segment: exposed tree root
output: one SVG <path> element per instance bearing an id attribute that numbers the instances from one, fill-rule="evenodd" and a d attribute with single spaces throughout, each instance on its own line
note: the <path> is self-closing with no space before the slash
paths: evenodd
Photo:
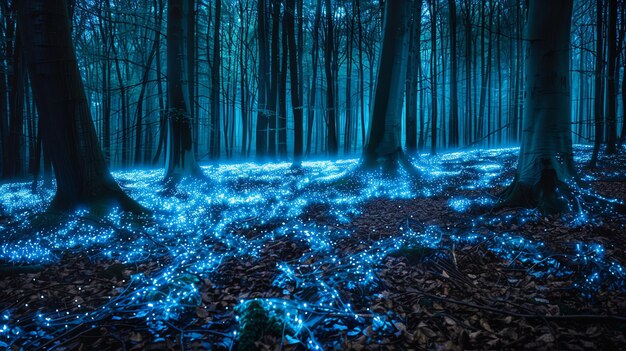
<path id="1" fill-rule="evenodd" d="M 117 184 L 105 184 L 96 191 L 86 194 L 74 194 L 71 196 L 64 196 L 57 193 L 53 199 L 48 209 L 48 212 L 67 212 L 79 209 L 85 209 L 96 216 L 105 215 L 113 208 L 119 207 L 122 211 L 138 215 L 151 213 L 151 211 L 141 205 L 133 199 L 128 196 Z"/>
<path id="2" fill-rule="evenodd" d="M 496 209 L 511 207 L 536 208 L 544 214 L 549 215 L 572 212 L 577 212 L 587 208 L 597 213 L 599 207 L 601 207 L 600 211 L 610 209 L 622 214 L 626 213 L 626 205 L 615 202 L 612 202 L 591 191 L 588 185 L 577 179 L 573 179 L 572 185 L 558 179 L 556 172 L 552 169 L 547 169 L 542 172 L 540 180 L 536 184 L 532 185 L 521 182 L 516 175 L 512 183 L 499 195 L 500 201 L 496 204 Z"/>

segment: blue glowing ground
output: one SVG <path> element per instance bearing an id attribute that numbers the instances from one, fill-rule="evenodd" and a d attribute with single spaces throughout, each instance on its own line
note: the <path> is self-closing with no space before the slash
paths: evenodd
<path id="1" fill-rule="evenodd" d="M 616 248 L 608 237 L 624 232 L 625 217 L 614 213 L 610 204 L 621 201 L 604 197 L 590 188 L 575 188 L 575 194 L 594 196 L 607 202 L 583 204 L 560 218 L 543 218 L 537 211 L 525 209 L 493 210 L 497 192 L 512 181 L 518 148 L 445 153 L 435 157 L 423 155 L 411 160 L 422 176 L 417 180 L 401 169 L 395 177 L 378 172 L 354 173 L 358 160 L 304 162 L 302 171 L 293 171 L 288 163 L 264 164 L 244 163 L 202 167 L 208 181 L 185 181 L 167 196 L 162 193 L 162 169 L 114 172 L 114 176 L 130 196 L 154 212 L 148 219 L 132 218 L 115 211 L 100 219 L 82 210 L 42 225 L 41 215 L 53 195 L 52 188 L 32 194 L 30 182 L 0 185 L 0 203 L 6 220 L 1 223 L 0 262 L 4 262 L 0 283 L 0 348 L 43 349 L 74 346 L 97 338 L 100 349 L 156 345 L 202 349 L 244 348 L 250 338 L 290 349 L 332 349 L 394 341 L 401 348 L 410 346 L 433 347 L 443 339 L 466 335 L 468 345 L 482 345 L 506 326 L 489 326 L 490 315 L 481 316 L 479 309 L 443 313 L 440 297 L 529 314 L 564 315 L 567 308 L 607 315 L 625 313 L 624 246 Z M 607 170 L 581 174 L 587 183 L 626 178 L 626 170 L 618 165 Z M 591 149 L 579 145 L 577 162 L 586 162 Z M 502 347 L 518 334 L 499 335 Z M 603 334 L 624 343 L 610 331 Z M 523 323 L 515 333 L 528 332 Z M 270 327 L 257 331 L 264 320 Z"/>

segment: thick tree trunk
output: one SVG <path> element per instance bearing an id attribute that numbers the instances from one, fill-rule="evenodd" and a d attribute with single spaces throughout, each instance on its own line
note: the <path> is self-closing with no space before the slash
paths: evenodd
<path id="1" fill-rule="evenodd" d="M 82 206 L 120 205 L 123 210 L 142 211 L 142 207 L 127 196 L 110 175 L 98 143 L 72 43 L 67 9 L 65 0 L 30 0 L 18 2 L 18 20 L 20 24 L 26 59 L 34 96 L 41 120 L 42 137 L 45 155 L 49 155 L 55 171 L 57 189 L 56 194 L 51 204 L 51 208 L 57 210 L 67 210 Z"/>
<path id="2" fill-rule="evenodd" d="M 186 1 L 168 0 L 167 29 L 167 91 L 169 103 L 168 120 L 169 128 L 166 158 L 166 171 L 165 175 L 166 181 L 186 176 L 201 176 L 202 172 L 195 159 L 192 146 L 192 123 L 189 112 L 191 104 L 189 99 L 186 75 L 190 73 L 186 64 L 186 49 L 185 30 L 188 18 L 185 18 L 183 10 L 187 5 Z"/>
<path id="3" fill-rule="evenodd" d="M 505 193 L 505 205 L 537 206 L 544 212 L 552 213 L 564 210 L 563 203 L 557 198 L 557 188 L 564 188 L 564 182 L 576 179 L 573 157 L 571 131 L 571 105 L 569 63 L 570 26 L 573 0 L 555 0 L 548 2 L 537 0 L 531 0 L 529 8 L 529 20 L 525 39 L 528 44 L 528 57 L 526 61 L 526 88 L 522 140 L 516 178 Z"/>
<path id="4" fill-rule="evenodd" d="M 412 1 L 388 1 L 386 4 L 383 37 L 380 52 L 381 53 L 377 76 L 375 92 L 367 139 L 363 153 L 363 161 L 366 166 L 375 166 L 381 158 L 387 161 L 402 157 L 401 140 L 401 122 L 408 56 L 409 22 L 410 13 L 412 6 Z"/>

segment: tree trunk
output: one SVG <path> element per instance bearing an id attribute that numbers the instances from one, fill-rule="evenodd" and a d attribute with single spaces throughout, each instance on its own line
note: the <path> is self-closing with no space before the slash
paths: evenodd
<path id="1" fill-rule="evenodd" d="M 211 70 L 211 112 L 210 135 L 209 143 L 210 143 L 209 155 L 210 159 L 214 160 L 219 159 L 220 154 L 221 140 L 220 127 L 221 123 L 220 94 L 220 78 L 221 56 L 220 28 L 221 18 L 221 0 L 216 0 L 215 5 L 215 22 L 213 27 L 214 31 L 213 40 L 213 54 Z"/>
<path id="2" fill-rule="evenodd" d="M 18 2 L 18 16 L 29 74 L 31 79 L 33 92 L 41 120 L 41 125 L 44 155 L 48 154 L 54 167 L 57 189 L 50 207 L 55 210 L 70 210 L 82 205 L 95 206 L 108 206 L 119 205 L 122 209 L 132 211 L 143 211 L 142 207 L 127 196 L 113 179 L 108 170 L 102 153 L 99 146 L 73 47 L 66 4 L 65 0 L 31 0 Z"/>
<path id="3" fill-rule="evenodd" d="M 528 57 L 526 61 L 526 88 L 522 140 L 516 178 L 504 194 L 506 205 L 539 207 L 543 212 L 552 213 L 564 210 L 564 205 L 558 197 L 557 188 L 563 189 L 565 181 L 576 180 L 573 157 L 571 130 L 571 105 L 569 63 L 570 26 L 573 0 L 555 0 L 548 2 L 537 0 L 530 0 L 527 31 L 525 39 L 528 44 Z"/>
<path id="4" fill-rule="evenodd" d="M 387 1 L 385 12 L 384 29 L 380 54 L 380 61 L 378 69 L 375 92 L 367 139 L 363 153 L 363 163 L 369 167 L 376 165 L 381 158 L 387 161 L 402 157 L 401 140 L 401 124 L 404 92 L 408 57 L 409 19 L 412 6 L 411 1 Z"/>
<path id="5" fill-rule="evenodd" d="M 303 109 L 300 99 L 299 88 L 300 84 L 296 52 L 296 40 L 294 20 L 295 0 L 287 0 L 287 8 L 285 14 L 285 20 L 287 32 L 289 58 L 291 99 L 294 118 L 294 157 L 293 166 L 299 167 L 301 162 L 303 150 Z"/>
<path id="6" fill-rule="evenodd" d="M 279 32 L 280 14 L 280 0 L 271 0 L 272 8 L 272 31 L 270 61 L 271 76 L 270 81 L 270 92 L 268 106 L 268 111 L 269 115 L 268 126 L 267 156 L 271 159 L 276 158 L 276 131 L 278 112 L 277 104 L 278 102 L 278 92 L 280 68 Z"/>
<path id="7" fill-rule="evenodd" d="M 278 127 L 277 133 L 278 137 L 278 153 L 279 159 L 284 160 L 287 155 L 287 99 L 286 95 L 287 85 L 287 75 L 289 67 L 288 60 L 288 53 L 290 49 L 288 44 L 287 19 L 283 15 L 282 47 L 281 60 L 281 64 L 278 93 L 279 108 L 278 111 L 278 119 L 277 123 Z M 294 63 L 297 68 L 297 63 Z"/>
<path id="8" fill-rule="evenodd" d="M 450 23 L 450 66 L 450 80 L 451 84 L 450 89 L 450 116 L 449 139 L 449 146 L 454 148 L 459 146 L 458 107 L 458 94 L 457 71 L 456 25 L 456 0 L 448 0 Z"/>
<path id="9" fill-rule="evenodd" d="M 153 42 L 153 46 L 151 50 L 143 72 L 140 91 L 137 103 L 136 113 L 135 148 L 134 162 L 136 166 L 141 164 L 143 156 L 142 153 L 142 143 L 146 140 L 142 140 L 143 124 L 143 107 L 144 97 L 149 80 L 149 75 L 156 52 L 158 48 L 158 36 Z M 144 145 L 146 148 L 148 145 Z"/>
<path id="10" fill-rule="evenodd" d="M 314 119 L 316 107 L 317 76 L 318 70 L 318 61 L 319 57 L 318 53 L 319 43 L 319 33 L 321 18 L 321 0 L 317 0 L 315 16 L 312 37 L 313 35 L 313 44 L 311 53 L 312 59 L 312 77 L 309 92 L 309 105 L 307 110 L 308 114 L 307 119 L 307 136 L 306 151 L 305 153 L 307 156 L 311 154 L 311 148 Z"/>
<path id="11" fill-rule="evenodd" d="M 184 9 L 189 5 L 185 2 L 194 0 L 187 0 L 180 1 L 168 0 L 167 29 L 167 91 L 169 103 L 168 115 L 169 125 L 166 160 L 166 172 L 165 177 L 166 181 L 174 180 L 186 176 L 201 176 L 202 172 L 195 159 L 192 146 L 192 123 L 189 112 L 190 105 L 186 75 L 190 73 L 186 63 L 186 31 L 188 18 L 184 15 Z"/>
<path id="12" fill-rule="evenodd" d="M 26 69 L 24 64 L 23 49 L 21 42 L 20 35 L 22 29 L 18 26 L 15 32 L 15 39 L 12 53 L 13 71 L 9 76 L 10 87 L 9 94 L 9 130 L 7 148 L 7 154 L 4 160 L 4 171 L 3 176 L 9 178 L 21 175 L 23 171 L 23 161 L 22 157 L 24 112 L 24 99 L 26 75 Z"/>
<path id="13" fill-rule="evenodd" d="M 258 31 L 257 35 L 258 41 L 258 92 L 258 105 L 256 133 L 256 155 L 258 159 L 262 159 L 266 157 L 267 151 L 267 128 L 269 115 L 268 112 L 268 97 L 270 81 L 269 58 L 267 30 L 266 0 L 258 0 L 257 21 L 257 25 Z"/>
<path id="14" fill-rule="evenodd" d="M 418 90 L 418 83 L 422 77 L 417 73 L 422 71 L 420 67 L 421 63 L 420 57 L 421 55 L 420 45 L 421 39 L 421 17 L 422 0 L 417 0 L 413 2 L 413 6 L 410 11 L 410 26 L 408 64 L 407 69 L 406 92 L 405 124 L 406 148 L 409 153 L 415 153 L 417 150 L 417 122 Z"/>
<path id="15" fill-rule="evenodd" d="M 595 92 L 594 101 L 594 117 L 595 125 L 594 146 L 592 156 L 589 165 L 591 168 L 595 168 L 597 161 L 600 148 L 603 141 L 604 125 L 604 106 L 603 102 L 604 98 L 603 75 L 603 67 L 604 63 L 603 58 L 603 51 L 604 47 L 602 42 L 603 36 L 603 0 L 596 0 L 596 67 L 594 87 Z"/>
<path id="16" fill-rule="evenodd" d="M 334 32 L 333 13 L 331 5 L 331 0 L 325 0 L 326 20 L 326 28 L 327 26 L 325 49 L 325 70 L 327 87 L 326 102 L 326 119 L 327 135 L 328 149 L 327 151 L 330 156 L 334 156 L 338 153 L 338 148 L 336 128 L 336 113 L 335 82 L 336 77 L 334 74 L 333 69 L 335 63 L 333 61 L 334 57 L 333 53 L 334 45 Z"/>
<path id="17" fill-rule="evenodd" d="M 436 4 L 435 0 L 430 0 L 430 5 L 431 37 L 431 121 L 430 119 L 431 127 L 431 155 L 436 155 L 437 139 L 437 123 L 438 111 L 437 107 L 438 103 L 437 98 L 437 55 L 436 50 L 437 46 L 436 37 Z"/>
<path id="18" fill-rule="evenodd" d="M 617 89 L 616 82 L 616 76 L 618 72 L 616 72 L 616 45 L 617 37 L 616 33 L 617 25 L 617 0 L 609 0 L 608 37 L 608 51 L 607 60 L 608 64 L 607 81 L 607 101 L 606 132 L 606 153 L 610 155 L 615 154 L 617 151 L 616 147 L 617 129 L 617 109 L 616 93 Z"/>

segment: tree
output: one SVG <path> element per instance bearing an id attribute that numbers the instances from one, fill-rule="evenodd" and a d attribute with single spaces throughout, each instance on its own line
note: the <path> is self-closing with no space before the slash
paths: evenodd
<path id="1" fill-rule="evenodd" d="M 311 53 L 312 76 L 310 85 L 308 103 L 309 101 L 309 107 L 307 111 L 307 129 L 306 156 L 310 155 L 311 151 L 313 125 L 315 113 L 316 93 L 319 53 L 318 55 L 319 41 L 319 31 L 321 19 L 321 0 L 317 0 L 314 21 L 312 37 L 313 35 L 313 41 Z"/>
<path id="2" fill-rule="evenodd" d="M 189 111 L 191 104 L 186 76 L 191 73 L 186 61 L 187 51 L 185 47 L 188 28 L 188 21 L 194 17 L 183 9 L 193 8 L 186 2 L 194 0 L 168 0 L 167 29 L 167 92 L 169 104 L 168 118 L 169 126 L 166 161 L 166 172 L 165 177 L 167 181 L 186 176 L 202 176 L 202 172 L 195 159 L 192 147 L 192 125 Z"/>
<path id="3" fill-rule="evenodd" d="M 564 210 L 564 204 L 558 197 L 558 190 L 567 191 L 566 182 L 578 179 L 574 167 L 571 132 L 571 107 L 569 61 L 570 27 L 573 4 L 573 0 L 555 0 L 548 2 L 537 0 L 530 0 L 526 38 L 528 45 L 528 57 L 526 61 L 526 88 L 522 139 L 517 172 L 513 182 L 502 195 L 503 205 L 537 207 L 544 212 L 552 213 Z"/>
<path id="4" fill-rule="evenodd" d="M 42 140 L 45 154 L 50 157 L 55 172 L 57 190 L 49 208 L 55 210 L 69 210 L 83 206 L 94 208 L 118 206 L 127 211 L 140 212 L 146 210 L 125 194 L 110 174 L 98 142 L 91 116 L 90 107 L 86 97 L 72 41 L 66 0 L 30 0 L 18 2 L 18 24 L 21 29 L 21 37 L 34 97 L 41 121 Z"/>
<path id="5" fill-rule="evenodd" d="M 331 0 L 325 0 L 326 22 L 325 55 L 324 63 L 326 79 L 326 105 L 326 117 L 327 136 L 328 150 L 328 154 L 332 156 L 336 155 L 338 151 L 338 145 L 336 129 L 336 96 L 335 98 L 336 76 L 334 73 L 333 67 L 335 63 L 333 54 L 334 48 L 334 26 L 333 13 L 331 5 Z"/>
<path id="6" fill-rule="evenodd" d="M 296 46 L 295 23 L 294 17 L 295 7 L 295 0 L 287 0 L 287 6 L 285 14 L 285 20 L 287 36 L 289 57 L 291 99 L 294 118 L 294 166 L 298 167 L 301 162 L 303 151 L 303 111 L 300 99 L 300 83 L 299 79 L 296 52 Z"/>
<path id="7" fill-rule="evenodd" d="M 421 42 L 421 20 L 422 0 L 417 0 L 413 2 L 413 7 L 410 12 L 410 29 L 409 50 L 407 71 L 406 94 L 406 99 L 405 122 L 406 148 L 409 153 L 413 153 L 417 151 L 417 117 L 418 95 L 418 83 L 422 80 L 421 73 L 421 56 L 420 44 Z"/>
<path id="8" fill-rule="evenodd" d="M 437 139 L 437 119 L 438 115 L 437 82 L 437 56 L 436 49 L 437 45 L 436 38 L 436 6 L 437 4 L 435 0 L 429 0 L 429 6 L 431 30 L 431 118 L 430 122 L 431 128 L 431 155 L 436 155 Z"/>
<path id="9" fill-rule="evenodd" d="M 366 167 L 374 167 L 381 159 L 387 163 L 399 160 L 406 161 L 406 157 L 402 151 L 401 144 L 401 123 L 407 65 L 408 59 L 409 20 L 412 7 L 412 1 L 387 1 L 384 13 L 384 27 L 382 43 L 380 50 L 381 54 L 378 68 L 374 98 L 367 139 L 363 153 L 363 162 Z"/>
<path id="10" fill-rule="evenodd" d="M 256 135 L 256 154 L 257 158 L 261 159 L 265 157 L 267 153 L 267 145 L 268 135 L 267 128 L 269 119 L 268 104 L 270 88 L 269 53 L 267 31 L 268 33 L 266 13 L 267 7 L 266 0 L 258 0 L 257 19 L 257 25 L 258 31 L 257 35 L 258 49 L 258 105 Z"/>
<path id="11" fill-rule="evenodd" d="M 616 100 L 617 94 L 616 77 L 618 72 L 616 72 L 616 44 L 617 40 L 616 36 L 617 22 L 617 0 L 609 0 L 608 36 L 608 47 L 607 60 L 608 64 L 607 79 L 607 105 L 606 128 L 606 153 L 610 155 L 617 152 L 616 146 L 617 132 L 617 108 Z"/>
<path id="12" fill-rule="evenodd" d="M 449 133 L 450 131 L 449 143 L 451 147 L 456 147 L 459 145 L 458 107 L 457 67 L 456 32 L 456 7 L 455 0 L 448 0 L 449 7 L 450 29 L 450 59 L 451 63 L 450 80 L 451 84 L 450 109 L 450 124 Z"/>
<path id="13" fill-rule="evenodd" d="M 596 68 L 594 86 L 595 95 L 594 98 L 594 121 L 595 125 L 594 146 L 592 155 L 589 166 L 593 168 L 596 166 L 600 147 L 603 141 L 604 125 L 604 106 L 603 101 L 604 97 L 603 76 L 603 68 L 604 64 L 603 57 L 603 51 L 604 49 L 602 41 L 603 35 L 603 0 L 596 0 Z"/>
<path id="14" fill-rule="evenodd" d="M 210 145 L 209 152 L 210 158 L 214 160 L 219 158 L 220 154 L 221 137 L 220 136 L 221 115 L 220 110 L 220 78 L 221 56 L 220 28 L 221 18 L 221 0 L 217 0 L 215 3 L 215 17 L 213 43 L 213 56 L 211 70 L 211 110 L 210 137 L 209 141 Z"/>

